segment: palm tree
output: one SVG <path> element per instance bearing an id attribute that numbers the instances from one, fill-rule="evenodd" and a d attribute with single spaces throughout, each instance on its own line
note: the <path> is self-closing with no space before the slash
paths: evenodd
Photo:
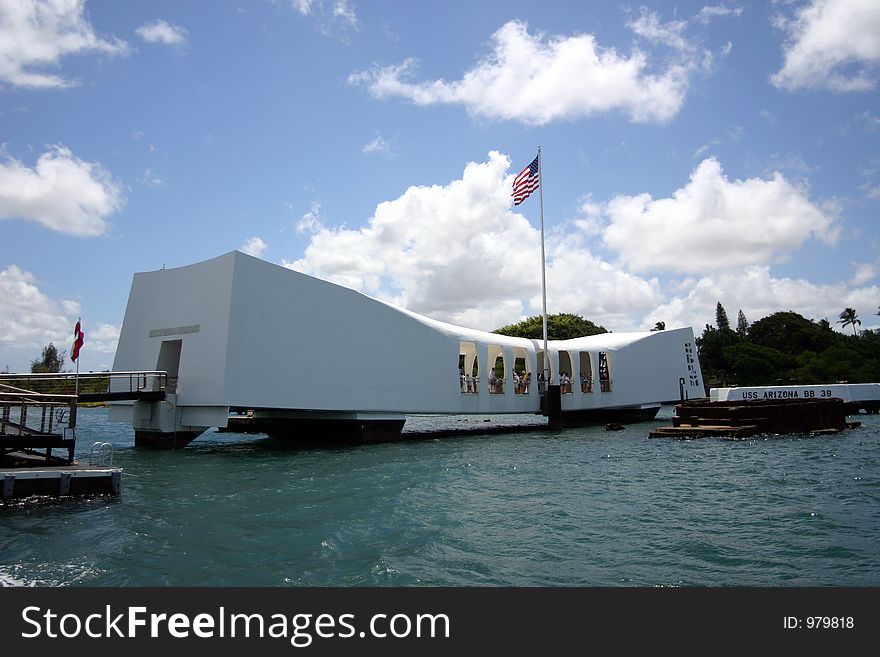
<path id="1" fill-rule="evenodd" d="M 845 308 L 839 316 L 838 322 L 844 327 L 848 325 L 852 325 L 854 337 L 856 334 L 856 324 L 861 325 L 861 322 L 858 318 L 857 311 L 852 308 Z"/>

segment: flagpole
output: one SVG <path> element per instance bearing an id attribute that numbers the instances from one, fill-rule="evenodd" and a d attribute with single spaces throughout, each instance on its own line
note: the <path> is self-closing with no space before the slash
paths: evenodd
<path id="1" fill-rule="evenodd" d="M 76 364 L 75 389 L 75 393 L 78 400 L 79 380 L 79 373 L 80 359 L 77 353 Z M 81 327 L 81 317 L 78 318 L 77 326 Z M 79 335 L 75 335 L 75 340 L 79 339 Z"/>
<path id="2" fill-rule="evenodd" d="M 538 169 L 539 191 L 540 219 L 541 227 L 542 295 L 542 319 L 543 339 L 544 361 L 544 370 L 548 372 L 550 376 L 545 376 L 545 385 L 550 385 L 552 377 L 552 370 L 550 367 L 550 360 L 548 348 L 547 303 L 546 296 L 546 278 L 544 224 L 543 201 L 543 191 L 544 181 L 541 168 L 542 166 L 541 147 L 538 145 Z"/>

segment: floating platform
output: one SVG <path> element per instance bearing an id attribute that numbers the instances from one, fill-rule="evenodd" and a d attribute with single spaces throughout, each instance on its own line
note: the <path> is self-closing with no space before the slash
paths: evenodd
<path id="1" fill-rule="evenodd" d="M 82 464 L 77 462 L 60 465 L 46 465 L 44 461 L 25 453 L 13 452 L 6 454 L 0 465 L 0 499 L 6 500 L 37 495 L 55 496 L 108 494 L 117 495 L 121 492 L 122 467 Z"/>
<path id="2" fill-rule="evenodd" d="M 3 375 L 4 383 L 0 382 L 0 500 L 33 496 L 57 496 L 107 494 L 118 495 L 121 488 L 122 468 L 113 466 L 113 445 L 108 442 L 95 442 L 90 450 L 87 464 L 75 461 L 76 435 L 77 395 L 50 393 L 19 387 L 24 384 L 43 389 L 57 387 L 69 383 L 67 375 L 44 374 L 28 375 Z M 53 455 L 53 449 L 65 452 L 64 456 Z M 10 385 L 9 380 L 19 385 Z"/>
<path id="3" fill-rule="evenodd" d="M 836 434 L 848 428 L 854 428 L 861 423 L 846 421 L 846 403 L 840 398 L 817 399 L 788 398 L 784 399 L 757 399 L 734 401 L 712 401 L 703 399 L 684 402 L 676 406 L 672 425 L 655 429 L 649 433 L 649 438 L 674 437 L 688 439 L 709 436 L 718 436 L 733 439 L 741 439 L 760 434 Z"/>

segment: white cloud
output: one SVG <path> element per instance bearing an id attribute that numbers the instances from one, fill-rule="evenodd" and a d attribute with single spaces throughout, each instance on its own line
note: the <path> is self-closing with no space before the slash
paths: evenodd
<path id="1" fill-rule="evenodd" d="M 345 30 L 358 30 L 360 26 L 354 5 L 348 0 L 291 0 L 291 4 L 294 9 L 304 16 L 311 16 L 317 19 L 320 31 L 325 34 L 330 35 L 338 28 Z"/>
<path id="2" fill-rule="evenodd" d="M 324 228 L 321 213 L 321 203 L 318 201 L 313 201 L 308 212 L 305 213 L 295 225 L 295 228 L 298 233 L 315 233 Z"/>
<path id="3" fill-rule="evenodd" d="M 692 155 L 692 159 L 697 159 L 701 157 L 714 146 L 720 145 L 720 140 L 716 139 L 713 139 L 697 148 Z"/>
<path id="4" fill-rule="evenodd" d="M 249 255 L 256 257 L 261 257 L 268 245 L 258 236 L 254 236 L 247 239 L 240 248 L 241 251 Z"/>
<path id="5" fill-rule="evenodd" d="M 103 355 L 113 355 L 116 351 L 121 330 L 121 326 L 104 323 L 100 323 L 94 328 L 84 320 L 83 327 L 85 334 L 86 345 L 81 352 L 83 360 L 82 365 L 89 364 L 90 369 L 100 370 L 109 369 L 109 366 L 103 364 L 92 367 L 92 363 L 97 362 L 91 357 L 91 353 Z"/>
<path id="6" fill-rule="evenodd" d="M 697 19 L 703 22 L 707 22 L 715 17 L 722 16 L 740 16 L 743 11 L 742 7 L 735 6 L 729 7 L 723 3 L 719 5 L 704 6 L 697 15 Z"/>
<path id="7" fill-rule="evenodd" d="M 688 24 L 686 20 L 679 20 L 663 23 L 657 14 L 649 11 L 643 7 L 639 17 L 627 25 L 637 35 L 649 41 L 666 45 L 676 50 L 685 51 L 691 50 L 694 46 L 683 36 Z"/>
<path id="8" fill-rule="evenodd" d="M 348 78 L 351 83 L 365 85 L 376 98 L 401 97 L 418 105 L 461 104 L 477 115 L 519 121 L 527 124 L 542 125 L 558 119 L 571 119 L 616 110 L 626 112 L 634 122 L 666 122 L 678 112 L 684 100 L 692 64 L 671 62 L 661 74 L 649 73 L 648 57 L 638 50 L 626 57 L 613 49 L 600 48 L 593 35 L 583 34 L 567 37 L 547 37 L 541 34 L 531 35 L 522 21 L 509 21 L 492 36 L 494 51 L 456 81 L 435 80 L 421 83 L 407 81 L 416 68 L 415 60 L 409 59 L 400 64 L 354 73 Z"/>
<path id="9" fill-rule="evenodd" d="M 312 11 L 313 7 L 318 3 L 318 0 L 291 0 L 292 6 L 303 15 L 309 15 Z"/>
<path id="10" fill-rule="evenodd" d="M 80 304 L 72 300 L 53 298 L 41 290 L 35 276 L 12 263 L 0 272 L 0 307 L 4 308 L 0 316 L 0 349 L 3 353 L 1 367 L 8 365 L 14 371 L 29 371 L 29 362 L 39 357 L 42 349 L 51 342 L 61 351 L 66 352 L 65 368 L 71 368 L 69 354 L 73 339 L 73 328 L 81 312 Z M 80 364 L 86 370 L 98 370 L 109 369 L 112 357 L 116 350 L 120 332 L 120 326 L 104 323 L 93 323 L 84 317 L 82 323 L 85 339 Z"/>
<path id="11" fill-rule="evenodd" d="M 547 236 L 547 272 L 548 312 L 576 312 L 614 331 L 647 330 L 660 320 L 670 327 L 693 326 L 698 335 L 704 324 L 714 322 L 715 304 L 720 300 L 733 316 L 741 308 L 752 321 L 774 312 L 791 309 L 810 318 L 835 317 L 843 307 L 875 308 L 880 289 L 868 279 L 869 266 L 857 264 L 853 280 L 819 285 L 805 280 L 773 277 L 769 265 L 742 257 L 747 248 L 775 255 L 800 244 L 806 237 L 792 237 L 801 230 L 830 238 L 834 231 L 831 220 L 806 199 L 804 192 L 776 176 L 768 180 L 727 181 L 714 159 L 699 165 L 690 182 L 667 200 L 640 199 L 643 215 L 666 222 L 656 231 L 643 229 L 631 248 L 653 250 L 652 242 L 660 241 L 679 259 L 687 260 L 692 249 L 700 261 L 676 269 L 699 272 L 697 276 L 663 282 L 610 262 L 595 250 L 596 236 L 620 218 L 612 204 L 600 204 L 587 195 L 580 200 L 583 218 L 557 227 Z M 363 228 L 329 227 L 317 201 L 299 222 L 300 230 L 309 234 L 309 243 L 301 259 L 283 265 L 350 287 L 429 316 L 463 326 L 491 330 L 541 312 L 540 232 L 510 205 L 510 159 L 493 151 L 486 161 L 467 164 L 461 177 L 442 185 L 408 188 L 397 198 L 380 204 Z M 697 215 L 705 225 L 713 218 L 734 225 L 733 237 L 717 227 L 702 248 L 689 236 Z M 767 234 L 770 245 L 750 245 L 738 232 Z M 643 269 L 677 268 L 662 260 Z M 684 252 L 669 240 L 684 239 Z M 795 229 L 787 223 L 795 217 Z"/>
<path id="12" fill-rule="evenodd" d="M 850 284 L 856 286 L 862 285 L 874 279 L 877 275 L 877 268 L 875 264 L 871 263 L 852 263 L 855 270 Z"/>
<path id="13" fill-rule="evenodd" d="M 662 270 L 695 273 L 768 263 L 781 260 L 812 236 L 829 243 L 837 238 L 834 209 L 820 207 L 809 200 L 806 190 L 792 184 L 777 172 L 768 180 L 757 178 L 729 181 L 724 175 L 719 161 L 712 158 L 702 161 L 693 172 L 688 183 L 668 198 L 654 199 L 648 194 L 615 197 L 605 207 L 609 223 L 603 237 L 605 244 L 619 253 L 621 261 L 633 271 Z"/>
<path id="14" fill-rule="evenodd" d="M 645 279 L 616 267 L 590 252 L 578 235 L 556 236 L 549 245 L 548 252 L 551 260 L 548 264 L 547 276 L 548 298 L 548 312 L 570 312 L 582 315 L 597 323 L 616 331 L 641 329 L 634 320 L 653 309 L 663 300 L 658 279 Z M 541 303 L 540 296 L 536 294 L 530 300 L 530 307 L 540 313 Z"/>
<path id="15" fill-rule="evenodd" d="M 491 330 L 541 311 L 540 233 L 528 220 L 511 209 L 509 158 L 493 151 L 483 163 L 468 163 L 461 178 L 444 185 L 408 188 L 399 198 L 380 204 L 364 229 L 327 228 L 314 211 L 307 216 L 312 236 L 303 258 L 285 265 L 365 292 L 435 318 L 461 325 Z M 629 313 L 645 313 L 661 301 L 657 284 L 616 269 L 588 251 L 581 233 L 548 237 L 548 300 L 551 312 L 583 312 L 596 321 L 609 321 L 620 327 Z"/>
<path id="16" fill-rule="evenodd" d="M 777 117 L 772 113 L 767 110 L 760 110 L 759 116 L 769 124 L 775 126 L 778 121 Z"/>
<path id="17" fill-rule="evenodd" d="M 391 144 L 380 135 L 377 134 L 375 138 L 366 144 L 364 146 L 362 150 L 364 154 L 379 154 L 388 157 L 392 156 L 394 152 L 394 149 Z"/>
<path id="18" fill-rule="evenodd" d="M 339 20 L 343 23 L 352 28 L 357 28 L 359 24 L 354 7 L 346 0 L 335 0 L 333 7 L 332 14 L 335 19 Z"/>
<path id="19" fill-rule="evenodd" d="M 79 310 L 79 305 L 73 301 L 52 299 L 40 290 L 35 277 L 30 273 L 13 264 L 0 273 L 0 306 L 4 309 L 0 316 L 0 345 L 6 348 L 40 349 L 51 341 L 60 349 L 69 348 L 74 324 Z M 35 352 L 34 359 L 38 356 L 40 352 Z"/>
<path id="20" fill-rule="evenodd" d="M 55 231 L 80 236 L 96 236 L 106 233 L 108 216 L 121 209 L 125 201 L 120 187 L 99 164 L 86 162 L 75 157 L 68 148 L 56 146 L 39 157 L 36 165 L 32 170 L 14 158 L 0 161 L 0 220 L 18 218 L 37 222 Z"/>
<path id="21" fill-rule="evenodd" d="M 511 212 L 507 157 L 493 151 L 486 163 L 468 163 L 461 179 L 444 186 L 410 187 L 397 199 L 380 204 L 366 227 L 360 229 L 328 228 L 317 222 L 311 222 L 316 229 L 302 259 L 287 265 L 387 299 L 392 299 L 414 310 L 449 320 L 459 312 L 498 299 L 521 299 L 532 293 L 535 277 L 522 274 L 523 267 L 539 266 L 538 241 L 534 230 L 525 218 Z"/>
<path id="22" fill-rule="evenodd" d="M 865 111 L 859 116 L 859 120 L 864 124 L 864 129 L 868 132 L 876 132 L 880 131 L 880 119 L 869 111 Z"/>
<path id="23" fill-rule="evenodd" d="M 788 32 L 783 67 L 770 79 L 775 86 L 789 90 L 804 88 L 825 88 L 839 92 L 871 90 L 876 86 L 875 72 L 880 60 L 880 4 L 875 0 L 814 0 L 800 9 L 792 20 L 783 20 L 780 24 Z"/>
<path id="24" fill-rule="evenodd" d="M 165 187 L 166 181 L 163 177 L 149 168 L 144 171 L 144 173 L 138 181 L 142 184 L 153 189 L 159 189 Z"/>
<path id="25" fill-rule="evenodd" d="M 84 0 L 54 0 L 50 2 L 35 2 L 27 0 L 4 0 L 0 5 L 0 80 L 14 86 L 37 88 L 61 88 L 70 86 L 74 83 L 55 73 L 46 73 L 39 69 L 46 67 L 57 68 L 61 59 L 67 55 L 97 52 L 113 55 L 126 53 L 129 47 L 119 39 L 105 40 L 98 37 L 84 15 Z"/>
<path id="26" fill-rule="evenodd" d="M 182 27 L 170 24 L 163 19 L 159 19 L 151 23 L 149 23 L 140 27 L 135 31 L 145 42 L 153 44 L 178 45 L 182 45 L 186 43 L 188 35 L 188 31 Z"/>
<path id="27" fill-rule="evenodd" d="M 693 326 L 696 333 L 700 334 L 705 324 L 714 324 L 716 302 L 721 302 L 730 317 L 734 317 L 741 308 L 751 323 L 775 312 L 791 310 L 811 319 L 828 318 L 832 323 L 843 308 L 876 309 L 880 286 L 851 287 L 845 282 L 818 284 L 802 279 L 774 278 L 767 266 L 754 266 L 700 278 L 690 289 L 660 305 L 649 315 L 650 321 L 666 321 L 667 327 L 680 326 Z"/>

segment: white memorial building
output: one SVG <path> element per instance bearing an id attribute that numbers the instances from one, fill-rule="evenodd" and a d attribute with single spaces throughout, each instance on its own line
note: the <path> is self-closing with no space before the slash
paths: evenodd
<path id="1" fill-rule="evenodd" d="M 610 333 L 549 343 L 546 357 L 541 340 L 509 337 L 437 321 L 345 288 L 236 251 L 193 265 L 135 274 L 113 366 L 113 371 L 163 370 L 169 374 L 164 401 L 113 402 L 110 419 L 132 422 L 138 444 L 180 448 L 209 427 L 226 427 L 230 413 L 249 411 L 270 434 L 313 439 L 348 437 L 357 440 L 386 439 L 399 433 L 408 414 L 541 414 L 544 390 L 559 385 L 558 402 L 548 407 L 565 423 L 604 423 L 652 419 L 661 403 L 706 396 L 691 327 L 652 332 Z"/>

